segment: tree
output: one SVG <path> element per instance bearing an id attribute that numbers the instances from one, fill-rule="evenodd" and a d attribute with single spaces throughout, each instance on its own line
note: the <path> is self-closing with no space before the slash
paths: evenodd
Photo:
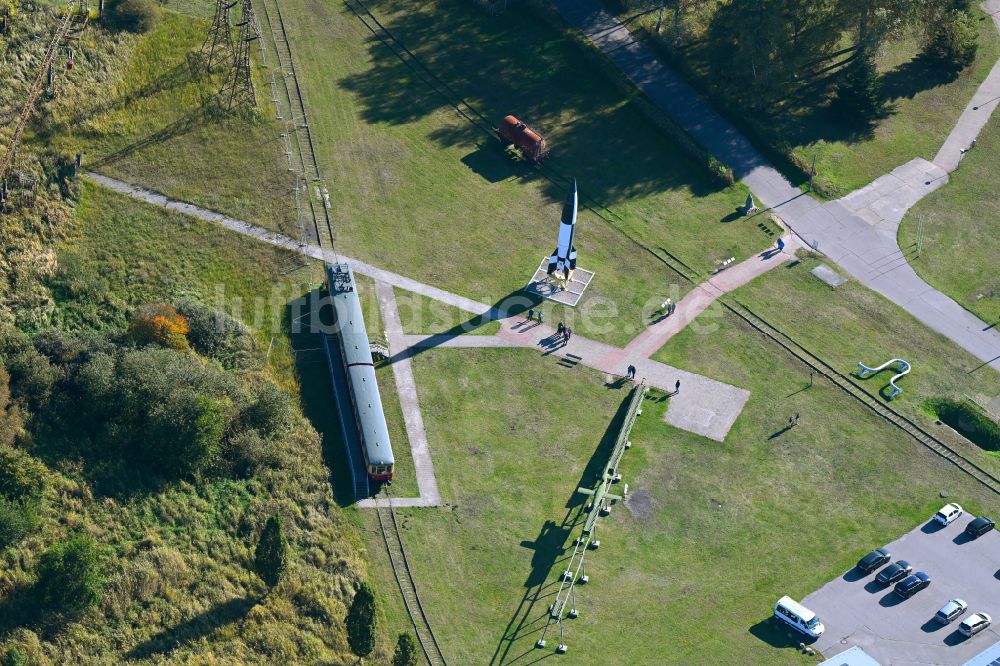
<path id="1" fill-rule="evenodd" d="M 276 586 L 287 569 L 288 547 L 287 541 L 283 531 L 283 520 L 279 514 L 273 514 L 267 519 L 255 551 L 254 570 L 269 587 Z"/>
<path id="2" fill-rule="evenodd" d="M 138 309 L 129 323 L 128 332 L 129 338 L 139 345 L 146 345 L 153 344 L 178 350 L 184 350 L 188 348 L 188 341 L 186 336 L 190 329 L 187 319 L 168 304 L 157 303 L 145 305 Z"/>
<path id="3" fill-rule="evenodd" d="M 925 24 L 925 43 L 924 52 L 935 59 L 954 67 L 963 68 L 971 64 L 975 59 L 978 49 L 978 20 L 970 12 L 963 9 L 954 8 L 943 13 L 931 12 Z"/>
<path id="4" fill-rule="evenodd" d="M 418 666 L 418 649 L 416 641 L 412 634 L 408 632 L 404 632 L 399 634 L 393 658 L 392 666 Z"/>
<path id="5" fill-rule="evenodd" d="M 884 111 L 884 100 L 882 94 L 881 85 L 873 60 L 859 58 L 854 60 L 847 66 L 842 80 L 838 86 L 835 107 L 850 120 L 863 123 L 870 123 L 879 117 Z"/>
<path id="6" fill-rule="evenodd" d="M 51 610 L 77 612 L 99 602 L 103 579 L 101 573 L 97 546 L 91 538 L 79 534 L 53 544 L 42 553 L 39 559 L 35 589 L 35 595 L 41 604 Z"/>
<path id="7" fill-rule="evenodd" d="M 354 653 L 362 657 L 369 655 L 374 650 L 377 633 L 377 603 L 374 593 L 367 583 L 362 582 L 353 600 L 345 620 L 349 644 Z"/>

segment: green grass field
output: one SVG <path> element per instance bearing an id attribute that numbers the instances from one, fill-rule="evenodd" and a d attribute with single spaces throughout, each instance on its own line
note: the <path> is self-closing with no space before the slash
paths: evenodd
<path id="1" fill-rule="evenodd" d="M 404 332 L 408 334 L 431 334 L 442 333 L 458 327 L 467 334 L 492 335 L 499 331 L 501 323 L 494 321 L 487 321 L 469 314 L 457 308 L 412 292 L 396 289 L 396 299 Z"/>
<path id="2" fill-rule="evenodd" d="M 914 34 L 887 44 L 879 55 L 878 64 L 887 105 L 887 115 L 872 128 L 860 130 L 847 124 L 826 106 L 824 97 L 813 94 L 794 106 L 776 105 L 774 114 L 761 116 L 732 111 L 737 120 L 753 129 L 765 146 L 779 152 L 791 152 L 801 164 L 810 165 L 815 154 L 816 163 L 815 193 L 830 198 L 841 197 L 916 157 L 933 158 L 976 89 L 1000 57 L 1000 38 L 993 22 L 973 4 L 980 19 L 979 48 L 975 63 L 958 73 L 945 70 L 918 57 L 920 42 Z M 711 40 L 705 38 L 716 3 L 700 2 L 690 8 L 684 18 L 684 46 L 679 63 L 685 74 L 701 89 L 710 88 L 713 84 L 708 64 L 713 54 Z M 653 36 L 658 13 L 650 12 L 631 21 L 629 26 L 666 55 L 665 41 L 674 38 L 672 18 L 669 12 L 661 35 Z M 622 18 L 631 17 L 639 13 L 635 8 L 624 12 L 621 0 L 611 0 Z"/>
<path id="3" fill-rule="evenodd" d="M 602 548 L 588 556 L 590 584 L 579 589 L 581 618 L 568 623 L 566 638 L 574 664 L 605 664 L 609 644 L 622 663 L 795 663 L 794 643 L 767 622 L 775 599 L 786 593 L 799 598 L 850 567 L 860 554 L 912 528 L 937 508 L 942 489 L 978 510 L 996 510 L 997 502 L 939 458 L 879 420 L 831 386 L 820 383 L 802 392 L 809 373 L 778 349 L 723 318 L 709 345 L 689 328 L 674 338 L 661 355 L 664 361 L 751 389 L 751 399 L 724 445 L 670 427 L 661 420 L 667 404 L 653 394 L 638 422 L 621 469 L 630 488 L 629 507 L 618 506 L 601 528 Z M 603 376 L 584 369 L 566 370 L 521 350 L 436 350 L 422 354 L 414 361 L 435 468 L 446 507 L 402 511 L 405 541 L 422 598 L 447 658 L 458 663 L 523 663 L 549 654 L 533 648 L 576 532 L 566 526 L 582 499 L 572 493 L 604 462 L 594 451 L 607 449 L 607 431 L 626 392 L 607 388 Z M 370 513 L 350 513 L 364 532 L 390 623 L 403 628 L 407 623 Z M 799 427 L 780 433 L 794 413 L 803 415 Z M 500 640 L 520 628 L 515 641 Z M 531 603 L 540 585 L 543 597 Z"/>
<path id="4" fill-rule="evenodd" d="M 1000 237 L 996 234 L 995 223 L 1000 217 L 1000 203 L 996 197 L 995 182 L 997 153 L 1000 149 L 1000 120 L 994 117 L 979 136 L 976 148 L 965 157 L 947 185 L 919 202 L 905 217 L 899 231 L 899 243 L 904 247 L 914 243 L 922 232 L 922 248 L 919 258 L 910 263 L 921 277 L 991 325 L 1000 319 L 1000 276 L 996 270 L 997 258 L 1000 253 Z"/>
<path id="5" fill-rule="evenodd" d="M 889 113 L 869 134 L 854 136 L 837 129 L 837 118 L 829 112 L 816 112 L 797 129 L 798 134 L 780 137 L 792 143 L 794 156 L 808 165 L 816 154 L 816 189 L 831 197 L 843 196 L 916 157 L 932 160 L 976 90 L 1000 57 L 1000 37 L 992 20 L 981 13 L 979 49 L 975 62 L 960 73 L 954 74 L 926 64 L 914 56 L 919 50 L 919 43 L 913 37 L 888 45 L 879 64 L 883 80 L 883 89 L 889 104 Z M 787 130 L 779 124 L 775 131 L 781 136 Z"/>
<path id="6" fill-rule="evenodd" d="M 742 186 L 719 190 L 600 76 L 578 76 L 589 67 L 578 46 L 518 11 L 485 22 L 476 8 L 458 0 L 371 4 L 382 22 L 442 80 L 495 124 L 507 113 L 517 113 L 547 133 L 553 153 L 544 170 L 534 170 L 502 153 L 494 140 L 468 123 L 340 5 L 307 5 L 297 0 L 288 6 L 286 21 L 294 44 L 321 165 L 331 185 L 332 211 L 342 252 L 491 304 L 521 289 L 554 244 L 565 184 L 561 174 L 577 176 L 582 196 L 612 207 L 619 216 L 608 222 L 585 210 L 581 214 L 577 240 L 581 267 L 598 272 L 588 300 L 612 303 L 625 326 L 602 334 L 577 325 L 575 330 L 621 344 L 640 330 L 642 309 L 649 301 L 661 302 L 678 278 L 655 257 L 664 247 L 701 272 L 728 256 L 744 257 L 770 244 L 770 238 L 745 220 L 726 221 L 746 197 Z M 560 307 L 547 313 L 550 319 L 569 319 Z"/>
<path id="7" fill-rule="evenodd" d="M 853 280 L 834 290 L 808 272 L 820 261 L 803 255 L 802 262 L 774 271 L 735 291 L 734 297 L 743 302 L 843 373 L 854 373 L 858 363 L 879 364 L 893 358 L 903 358 L 912 364 L 912 371 L 898 383 L 905 391 L 891 402 L 894 408 L 920 421 L 934 433 L 947 439 L 953 437 L 949 429 L 934 425 L 924 408 L 925 400 L 936 397 L 970 398 L 983 403 L 1000 394 L 1000 375 L 919 322 L 903 310 Z M 888 382 L 889 374 L 883 373 L 859 383 L 876 395 Z M 705 345 L 714 346 L 713 336 L 705 337 Z M 970 454 L 978 457 L 982 453 L 972 447 Z"/>
<path id="8" fill-rule="evenodd" d="M 277 124 L 273 120 L 273 110 L 265 105 L 271 90 L 258 80 L 259 111 L 244 117 L 229 116 L 215 108 L 213 98 L 222 84 L 221 75 L 207 76 L 197 65 L 196 54 L 205 38 L 208 22 L 167 11 L 153 32 L 146 35 L 116 36 L 118 43 L 114 57 L 125 62 L 112 65 L 92 95 L 56 98 L 46 138 L 55 149 L 71 154 L 79 150 L 85 153 L 84 166 L 102 173 L 299 237 L 294 217 L 293 177 L 287 170 Z"/>
<path id="9" fill-rule="evenodd" d="M 214 306 L 221 305 L 252 328 L 261 351 L 270 348 L 269 363 L 287 385 L 292 379 L 293 356 L 286 315 L 289 305 L 310 293 L 323 279 L 318 262 L 305 262 L 293 253 L 256 242 L 211 224 L 177 213 L 165 211 L 83 182 L 81 201 L 76 214 L 76 220 L 57 249 L 58 273 L 53 284 L 57 308 L 53 324 L 66 329 L 122 328 L 130 311 L 144 302 L 192 297 Z"/>

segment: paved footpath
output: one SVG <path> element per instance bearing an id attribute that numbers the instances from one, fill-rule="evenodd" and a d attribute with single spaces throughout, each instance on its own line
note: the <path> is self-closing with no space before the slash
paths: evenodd
<path id="1" fill-rule="evenodd" d="M 727 269 L 698 285 L 676 304 L 676 311 L 671 315 L 660 318 L 625 347 L 623 360 L 626 364 L 652 355 L 671 338 L 686 327 L 722 295 L 734 290 L 793 258 L 795 251 L 799 246 L 797 239 L 789 233 L 782 237 L 785 250 L 770 249 L 758 255 L 754 255 L 740 263 Z"/>
<path id="2" fill-rule="evenodd" d="M 399 353 L 407 346 L 393 287 L 385 282 L 376 281 L 376 292 L 384 323 L 390 352 L 393 356 L 392 367 L 404 419 L 404 423 L 412 454 L 415 474 L 419 491 L 419 504 L 412 498 L 392 498 L 393 506 L 439 506 L 441 501 L 419 403 L 410 357 Z"/>
<path id="3" fill-rule="evenodd" d="M 861 283 L 884 296 L 991 367 L 1000 370 L 1000 333 L 921 279 L 907 262 L 907 248 L 900 249 L 896 241 L 899 224 L 908 209 L 923 197 L 948 182 L 948 173 L 956 168 L 963 152 L 987 121 L 1000 100 L 1000 61 L 994 68 L 975 95 L 933 163 L 917 158 L 838 201 L 822 204 L 789 183 L 730 123 L 720 116 L 706 100 L 655 57 L 653 52 L 635 39 L 626 27 L 594 0 L 550 0 L 557 10 L 620 67 L 630 80 L 722 162 L 731 167 L 737 177 L 754 192 L 760 202 L 772 209 L 802 241 L 823 253 Z M 1000 0 L 988 0 L 983 4 L 988 12 L 1000 12 Z M 993 16 L 1000 30 L 1000 14 Z"/>
<path id="4" fill-rule="evenodd" d="M 342 260 L 348 261 L 356 273 L 372 277 L 383 289 L 390 285 L 437 299 L 476 316 L 486 316 L 501 322 L 501 330 L 497 337 L 512 345 L 543 350 L 544 355 L 574 355 L 576 363 L 602 371 L 612 376 L 621 376 L 627 367 L 625 350 L 575 335 L 568 344 L 555 345 L 555 330 L 547 326 L 521 321 L 500 310 L 341 255 Z M 672 425 L 722 442 L 750 396 L 748 391 L 646 358 L 634 360 L 638 378 L 645 379 L 648 385 L 670 392 L 681 382 L 682 389 L 670 399 L 666 420 Z M 190 204 L 173 200 L 161 194 L 94 173 L 85 173 L 85 177 L 106 188 L 166 209 L 179 211 L 261 241 L 321 260 L 330 260 L 328 253 L 320 247 L 301 243 L 287 236 Z M 489 339 L 493 336 L 459 336 L 470 339 L 461 346 L 476 345 L 476 338 Z M 405 348 L 406 338 L 399 329 L 397 347 Z M 413 351 L 408 349 L 400 353 L 393 351 L 394 363 L 397 356 L 411 356 Z M 426 338 L 421 338 L 420 347 L 430 346 Z M 446 336 L 431 336 L 443 343 Z M 498 342 L 487 342 L 485 346 L 500 346 Z"/>

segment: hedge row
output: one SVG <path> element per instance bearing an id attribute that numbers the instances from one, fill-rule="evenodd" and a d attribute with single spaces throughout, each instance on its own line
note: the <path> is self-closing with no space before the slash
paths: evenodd
<path id="1" fill-rule="evenodd" d="M 938 419 L 954 429 L 981 448 L 990 451 L 1000 451 L 1000 424 L 992 420 L 981 410 L 967 402 L 947 399 L 935 399 L 930 402 L 930 406 L 936 414 Z"/>

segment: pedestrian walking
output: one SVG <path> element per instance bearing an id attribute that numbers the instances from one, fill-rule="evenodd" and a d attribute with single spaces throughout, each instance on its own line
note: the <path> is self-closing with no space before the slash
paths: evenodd
<path id="1" fill-rule="evenodd" d="M 627 369 L 627 377 L 630 379 L 634 379 L 636 375 L 636 369 L 634 365 L 629 365 Z"/>
<path id="2" fill-rule="evenodd" d="M 566 329 L 565 325 L 561 320 L 558 324 L 557 329 L 557 335 L 561 337 L 564 337 L 565 329 Z"/>
<path id="3" fill-rule="evenodd" d="M 675 389 L 674 394 L 678 394 L 679 392 L 680 385 L 681 383 L 679 379 L 678 379 L 675 384 Z"/>
<path id="4" fill-rule="evenodd" d="M 565 340 L 567 343 L 571 340 L 572 332 L 571 328 L 567 327 L 566 327 L 565 332 Z"/>
<path id="5" fill-rule="evenodd" d="M 527 317 L 528 321 L 533 321 L 534 317 L 534 309 L 529 309 L 528 312 Z"/>
<path id="6" fill-rule="evenodd" d="M 785 244 L 782 238 L 780 236 L 777 241 L 777 249 L 779 253 L 783 251 Z"/>
<path id="7" fill-rule="evenodd" d="M 543 313 L 540 309 L 537 312 L 537 319 L 539 323 L 543 323 Z"/>

